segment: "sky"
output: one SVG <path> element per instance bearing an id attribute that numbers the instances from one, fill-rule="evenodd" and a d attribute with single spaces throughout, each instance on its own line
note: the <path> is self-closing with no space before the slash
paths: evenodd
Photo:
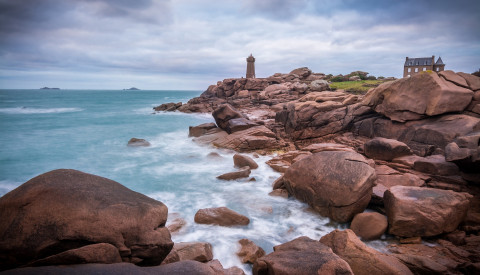
<path id="1" fill-rule="evenodd" d="M 309 67 L 313 72 L 329 74 L 345 74 L 359 70 L 368 72 L 372 75 L 401 77 L 406 56 L 417 57 L 441 56 L 446 69 L 471 73 L 480 68 L 480 1 L 408 0 L 397 1 L 381 0 L 225 0 L 219 1 L 205 0 L 0 0 L 0 89 L 35 89 L 45 86 L 66 89 L 121 89 L 133 87 L 157 90 L 202 90 L 222 79 L 246 76 L 246 59 L 251 53 L 256 59 L 256 77 L 267 77 L 278 72 L 287 73 L 298 67 Z"/>

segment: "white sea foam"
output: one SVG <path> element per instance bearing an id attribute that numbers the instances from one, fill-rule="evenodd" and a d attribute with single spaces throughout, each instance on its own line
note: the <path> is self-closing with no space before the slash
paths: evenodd
<path id="1" fill-rule="evenodd" d="M 1 180 L 0 183 L 0 196 L 2 196 L 7 193 L 16 188 L 22 184 L 21 182 L 15 182 L 7 180 Z"/>
<path id="2" fill-rule="evenodd" d="M 0 108 L 0 113 L 11 114 L 43 114 L 56 113 L 60 113 L 79 112 L 84 110 L 80 108 L 41 108 L 19 107 L 15 107 L 13 108 Z"/>

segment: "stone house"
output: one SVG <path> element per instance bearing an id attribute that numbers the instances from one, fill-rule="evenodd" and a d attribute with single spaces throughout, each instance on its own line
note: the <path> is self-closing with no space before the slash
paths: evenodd
<path id="1" fill-rule="evenodd" d="M 431 56 L 433 57 L 412 58 L 406 57 L 405 63 L 404 66 L 404 70 L 403 77 L 409 77 L 416 74 L 420 73 L 420 72 L 429 70 L 437 72 L 444 71 L 444 69 L 445 65 L 440 56 L 436 62 L 435 61 L 434 62 L 435 56 Z"/>

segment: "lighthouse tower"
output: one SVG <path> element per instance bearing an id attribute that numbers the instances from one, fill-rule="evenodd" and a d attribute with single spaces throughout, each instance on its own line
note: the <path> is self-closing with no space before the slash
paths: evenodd
<path id="1" fill-rule="evenodd" d="M 246 59 L 247 63 L 246 78 L 256 78 L 255 75 L 255 65 L 254 67 L 255 58 L 254 58 L 251 53 L 250 56 L 247 58 Z"/>

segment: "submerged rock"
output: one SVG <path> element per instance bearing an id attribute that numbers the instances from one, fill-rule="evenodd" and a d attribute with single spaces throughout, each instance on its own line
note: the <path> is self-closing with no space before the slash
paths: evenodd
<path id="1" fill-rule="evenodd" d="M 284 174 L 284 181 L 286 188 L 290 194 L 298 199 L 307 203 L 314 209 L 322 215 L 339 222 L 347 222 L 351 220 L 355 214 L 363 212 L 371 199 L 372 189 L 375 179 L 375 170 L 371 167 L 363 156 L 357 153 L 345 151 L 324 151 L 305 158 L 293 164 Z"/>
<path id="2" fill-rule="evenodd" d="M 168 229 L 164 226 L 166 222 L 168 210 L 164 204 L 127 188 L 112 180 L 74 170 L 60 169 L 43 174 L 32 179 L 0 198 L 0 237 L 0 269 L 12 268 L 55 256 L 65 260 L 62 264 L 78 263 L 77 259 L 82 258 L 87 262 L 102 262 L 104 248 L 109 244 L 115 247 L 123 261 L 146 265 L 155 265 L 161 263 L 173 246 Z M 88 256 L 79 256 L 81 251 L 88 251 Z M 64 257 L 65 253 L 78 256 L 72 257 Z M 106 245 L 98 246 L 91 246 L 102 243 Z"/>
<path id="3" fill-rule="evenodd" d="M 132 138 L 128 141 L 127 146 L 134 147 L 148 147 L 152 145 L 146 140 L 144 139 Z"/>

